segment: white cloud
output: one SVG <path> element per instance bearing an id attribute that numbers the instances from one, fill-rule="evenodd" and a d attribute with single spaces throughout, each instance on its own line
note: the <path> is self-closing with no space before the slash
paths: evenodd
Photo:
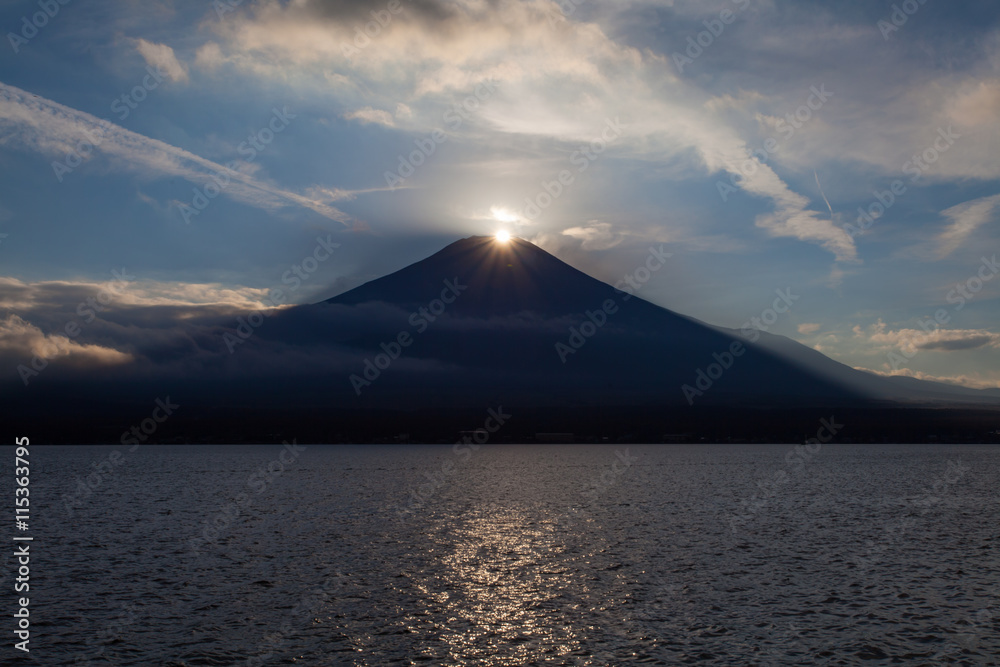
<path id="1" fill-rule="evenodd" d="M 374 108 L 367 106 L 348 113 L 344 114 L 344 118 L 348 120 L 358 120 L 364 123 L 378 124 L 390 127 L 395 127 L 395 122 L 392 114 L 387 111 Z"/>
<path id="2" fill-rule="evenodd" d="M 972 350 L 982 348 L 1000 348 L 1000 333 L 979 329 L 932 329 L 928 331 L 920 329 L 906 329 L 892 330 L 880 319 L 869 328 L 868 340 L 885 348 L 897 348 L 910 355 L 920 350 L 953 351 Z M 856 326 L 854 331 L 857 336 L 864 336 L 864 331 Z"/>
<path id="3" fill-rule="evenodd" d="M 581 226 L 576 226 L 563 230 L 562 234 L 581 241 L 581 247 L 585 250 L 603 250 L 611 248 L 621 243 L 624 238 L 624 234 L 615 231 L 610 223 L 592 220 Z"/>
<path id="4" fill-rule="evenodd" d="M 208 70 L 216 69 L 226 62 L 226 59 L 219 44 L 214 42 L 208 42 L 200 47 L 197 51 L 195 57 L 195 64 L 200 68 Z"/>
<path id="5" fill-rule="evenodd" d="M 132 355 L 112 348 L 89 344 L 80 344 L 63 335 L 46 335 L 37 327 L 25 321 L 16 315 L 10 315 L 4 320 L 0 320 L 0 351 L 12 353 L 23 356 L 26 364 L 36 356 L 49 361 L 62 357 L 71 357 L 80 362 L 102 364 L 119 364 L 134 361 Z"/>
<path id="6" fill-rule="evenodd" d="M 355 30 L 368 17 L 339 14 L 336 21 L 320 11 L 318 4 L 304 1 L 292 3 L 264 2 L 208 23 L 232 54 L 250 72 L 284 78 L 290 63 L 300 72 L 316 71 L 317 79 L 333 68 L 361 82 L 367 98 L 382 96 L 386 106 L 403 98 L 408 109 L 419 105 L 428 112 L 414 115 L 439 124 L 442 100 L 470 94 L 483 80 L 498 80 L 499 92 L 477 111 L 477 118 L 492 131 L 475 135 L 481 142 L 503 144 L 502 134 L 536 136 L 572 150 L 574 143 L 592 141 L 609 118 L 621 117 L 627 127 L 608 155 L 664 161 L 683 157 L 695 169 L 736 174 L 750 160 L 757 171 L 741 185 L 748 193 L 772 201 L 775 210 L 756 219 L 756 225 L 774 237 L 789 237 L 820 245 L 845 262 L 857 259 L 853 239 L 839 227 L 810 209 L 809 199 L 792 191 L 771 168 L 752 157 L 744 139 L 713 110 L 753 103 L 757 98 L 754 93 L 713 100 L 695 85 L 678 77 L 666 57 L 615 42 L 595 23 L 546 19 L 561 13 L 557 4 L 549 0 L 531 2 L 458 0 L 399 14 L 354 55 L 345 55 L 344 46 L 355 44 Z M 389 125 L 390 114 L 368 107 L 351 113 L 360 119 Z M 345 5 L 323 7 L 346 14 Z"/>
<path id="7" fill-rule="evenodd" d="M 798 325 L 797 330 L 800 334 L 809 335 L 817 332 L 822 326 L 818 323 L 804 323 Z"/>
<path id="8" fill-rule="evenodd" d="M 187 83 L 189 79 L 187 68 L 179 62 L 172 48 L 168 45 L 149 42 L 140 38 L 133 41 L 137 50 L 143 57 L 149 65 L 162 71 L 173 81 Z"/>
<path id="9" fill-rule="evenodd" d="M 176 281 L 131 280 L 123 282 L 113 280 L 104 283 L 88 281 L 49 281 L 27 282 L 11 277 L 0 277 L 0 309 L 24 311 L 37 310 L 54 310 L 60 306 L 74 309 L 77 305 L 74 300 L 81 301 L 88 295 L 98 294 L 103 291 L 110 295 L 110 306 L 225 306 L 243 310 L 257 309 L 267 302 L 268 289 L 216 283 L 187 283 Z"/>
<path id="10" fill-rule="evenodd" d="M 955 122 L 965 127 L 991 126 L 995 128 L 1000 117 L 1000 79 L 995 78 L 969 82 L 959 89 L 947 106 L 947 113 Z"/>
<path id="11" fill-rule="evenodd" d="M 109 162 L 111 167 L 126 172 L 141 170 L 154 177 L 174 176 L 184 178 L 200 186 L 205 184 L 213 174 L 228 174 L 232 180 L 223 191 L 227 196 L 247 204 L 267 210 L 276 210 L 289 205 L 305 207 L 329 219 L 349 224 L 349 216 L 330 205 L 330 201 L 289 191 L 236 170 L 228 170 L 223 166 L 161 141 L 138 134 L 91 115 L 27 93 L 15 87 L 0 83 L 0 129 L 9 137 L 6 144 L 41 154 L 60 162 L 77 153 L 77 147 L 82 143 L 92 146 L 93 152 L 84 157 L 84 161 L 92 160 L 100 152 Z"/>
<path id="12" fill-rule="evenodd" d="M 753 107 L 754 105 L 767 99 L 767 97 L 756 91 L 751 90 L 749 91 L 740 89 L 737 95 L 724 94 L 720 96 L 709 99 L 705 104 L 705 108 L 713 112 L 731 109 L 745 111 Z"/>
<path id="13" fill-rule="evenodd" d="M 836 88 L 844 94 L 830 109 L 823 108 L 821 122 L 814 121 L 792 141 L 782 144 L 777 159 L 786 167 L 804 170 L 825 162 L 862 165 L 884 181 L 865 186 L 865 197 L 877 187 L 884 190 L 894 179 L 900 179 L 908 188 L 959 178 L 990 180 L 1000 178 L 1000 162 L 996 158 L 1000 145 L 1000 113 L 995 106 L 993 88 L 999 85 L 993 73 L 983 76 L 950 72 L 937 74 L 931 72 L 915 81 L 898 80 L 880 90 Z M 924 166 L 918 180 L 912 178 L 917 166 L 915 155 Z M 951 137 L 951 145 L 942 140 L 942 135 Z"/>
<path id="14" fill-rule="evenodd" d="M 994 211 L 1000 207 L 1000 195 L 992 195 L 954 206 L 942 212 L 943 216 L 951 220 L 950 225 L 937 237 L 938 251 L 938 256 L 943 257 L 950 254 L 966 241 L 969 236 L 992 218 Z"/>

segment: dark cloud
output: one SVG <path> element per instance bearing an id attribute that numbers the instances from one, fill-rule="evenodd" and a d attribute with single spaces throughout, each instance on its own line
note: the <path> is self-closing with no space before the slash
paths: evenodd
<path id="1" fill-rule="evenodd" d="M 372 12 L 382 15 L 383 12 L 388 13 L 388 0 L 312 0 L 304 5 L 303 11 L 310 16 L 321 19 L 336 21 L 366 21 L 373 19 Z M 429 26 L 446 23 L 455 15 L 454 9 L 447 3 L 439 0 L 401 0 L 402 12 L 416 17 Z"/>
<path id="2" fill-rule="evenodd" d="M 935 350 L 952 351 L 974 349 L 986 346 L 994 341 L 993 337 L 985 335 L 973 335 L 966 338 L 958 339 L 930 341 L 917 345 L 918 349 L 927 350 Z"/>
<path id="3" fill-rule="evenodd" d="M 0 313 L 0 365 L 12 370 L 0 383 L 12 388 L 23 383 L 15 368 L 30 364 L 37 350 L 52 349 L 50 341 L 59 341 L 57 355 L 54 351 L 41 373 L 28 384 L 48 386 L 101 380 L 119 383 L 139 382 L 152 385 L 180 381 L 190 391 L 202 391 L 204 387 L 256 379 L 293 378 L 302 391 L 312 390 L 313 383 L 331 382 L 349 391 L 348 375 L 363 371 L 363 360 L 380 352 L 382 343 L 395 340 L 403 330 L 419 338 L 407 309 L 375 301 L 356 305 L 323 304 L 260 312 L 227 304 L 140 304 L 111 302 L 95 312 L 86 302 L 102 289 L 94 285 L 49 283 L 35 286 L 12 285 L 1 294 L 10 306 Z M 448 366 L 435 360 L 454 345 L 454 337 L 462 338 L 475 329 L 507 331 L 531 327 L 531 318 L 517 317 L 477 322 L 444 314 L 433 323 L 436 334 L 453 336 L 443 345 L 429 345 L 397 360 L 392 367 L 398 376 L 440 372 Z M 83 302 L 86 317 L 77 312 Z"/>

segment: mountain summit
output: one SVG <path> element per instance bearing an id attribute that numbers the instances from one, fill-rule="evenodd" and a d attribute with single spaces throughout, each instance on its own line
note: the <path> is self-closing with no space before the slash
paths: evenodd
<path id="1" fill-rule="evenodd" d="M 375 301 L 391 302 L 403 306 L 414 306 L 425 303 L 446 278 L 461 280 L 468 288 L 449 310 L 453 316 L 482 318 L 501 317 L 527 312 L 543 314 L 549 317 L 560 317 L 594 307 L 595 293 L 605 294 L 609 289 L 607 285 L 574 268 L 533 244 L 518 238 L 503 242 L 493 237 L 473 236 L 453 243 L 427 258 L 387 276 L 372 281 L 331 299 L 326 302 L 355 305 Z"/>

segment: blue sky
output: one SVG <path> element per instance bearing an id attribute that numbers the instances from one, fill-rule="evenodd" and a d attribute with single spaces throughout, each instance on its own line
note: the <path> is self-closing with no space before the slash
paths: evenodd
<path id="1" fill-rule="evenodd" d="M 41 323 L 50 302 L 105 283 L 123 266 L 137 277 L 115 297 L 133 304 L 213 304 L 252 307 L 327 234 L 342 245 L 336 260 L 324 263 L 295 296 L 300 303 L 325 298 L 421 259 L 457 238 L 507 229 L 611 284 L 641 265 L 651 244 L 671 252 L 671 265 L 642 287 L 641 297 L 713 324 L 736 328 L 768 311 L 778 290 L 789 288 L 800 298 L 769 327 L 855 367 L 983 386 L 1000 386 L 1000 279 L 995 280 L 1000 211 L 1000 9 L 991 1 L 830 2 L 746 0 L 527 1 L 457 0 L 228 2 L 106 1 L 36 2 L 6 2 L 0 15 L 0 225 L 0 345 L 114 356 L 114 340 L 87 352 Z M 858 209 L 875 214 L 862 228 Z"/>

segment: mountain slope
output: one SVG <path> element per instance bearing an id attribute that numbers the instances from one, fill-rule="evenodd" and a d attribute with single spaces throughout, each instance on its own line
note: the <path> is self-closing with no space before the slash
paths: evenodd
<path id="1" fill-rule="evenodd" d="M 490 237 L 470 237 L 456 242 L 425 259 L 321 303 L 294 309 L 286 315 L 286 326 L 272 333 L 286 342 L 318 336 L 352 349 L 362 359 L 372 359 L 401 332 L 408 332 L 414 340 L 371 387 L 363 386 L 366 401 L 410 399 L 435 404 L 467 403 L 496 398 L 545 405 L 641 404 L 688 405 L 736 404 L 749 405 L 856 404 L 870 400 L 995 402 L 995 398 L 982 392 L 921 381 L 905 383 L 852 369 L 792 340 L 763 332 L 755 345 L 735 331 L 710 326 L 622 292 L 587 275 L 532 244 L 517 238 L 503 244 Z M 334 314 L 346 309 L 367 313 L 360 326 L 342 327 Z M 437 303 L 440 315 L 427 308 L 444 294 L 451 303 Z"/>
<path id="2" fill-rule="evenodd" d="M 979 438 L 996 430 L 997 394 L 906 378 L 886 378 L 853 369 L 787 338 L 764 333 L 753 344 L 734 330 L 711 326 L 613 289 L 523 240 L 504 245 L 491 238 L 474 237 L 457 241 L 432 256 L 326 301 L 263 314 L 191 309 L 118 308 L 95 322 L 80 338 L 91 345 L 119 339 L 131 361 L 90 367 L 55 362 L 26 389 L 15 376 L 4 389 L 7 413 L 32 424 L 43 437 L 55 442 L 116 441 L 123 430 L 147 417 L 154 397 L 170 399 L 182 407 L 156 430 L 156 438 L 175 437 L 190 441 L 256 442 L 278 433 L 309 434 L 317 442 L 379 438 L 417 428 L 433 441 L 479 425 L 485 408 L 517 409 L 520 437 L 547 430 L 576 430 L 660 439 L 662 433 L 688 431 L 714 437 L 798 438 L 816 427 L 817 411 L 850 419 L 853 436 L 909 443 L 930 433 Z M 59 406 L 61 419 L 51 420 L 52 406 Z"/>
<path id="3" fill-rule="evenodd" d="M 865 393 L 750 343 L 737 334 L 714 328 L 622 292 L 571 267 L 535 245 L 516 239 L 505 245 L 487 237 L 471 237 L 452 244 L 428 258 L 321 303 L 288 310 L 265 335 L 288 344 L 324 341 L 349 348 L 358 356 L 355 374 L 363 378 L 364 359 L 373 360 L 403 332 L 413 338 L 409 346 L 355 398 L 368 402 L 407 400 L 430 404 L 463 404 L 495 399 L 538 405 L 640 404 L 644 405 L 806 403 L 852 403 L 865 399 Z M 443 292 L 449 303 L 438 302 Z"/>

